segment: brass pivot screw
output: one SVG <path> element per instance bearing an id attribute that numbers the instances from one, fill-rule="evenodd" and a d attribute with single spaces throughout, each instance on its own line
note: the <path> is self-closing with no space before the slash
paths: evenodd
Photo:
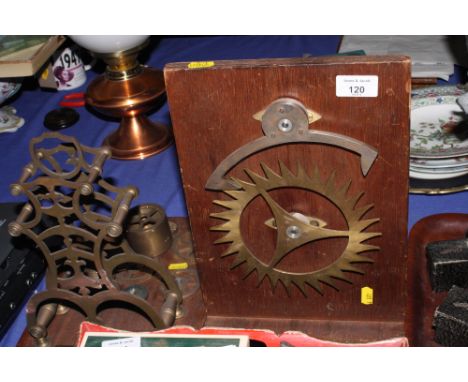
<path id="1" fill-rule="evenodd" d="M 292 131 L 293 127 L 293 124 L 291 120 L 286 118 L 284 118 L 279 121 L 277 126 L 280 131 L 284 132 L 288 132 Z"/>
<path id="2" fill-rule="evenodd" d="M 286 229 L 286 235 L 291 239 L 296 239 L 300 237 L 302 233 L 301 229 L 297 226 L 293 225 L 292 226 L 288 226 Z"/>

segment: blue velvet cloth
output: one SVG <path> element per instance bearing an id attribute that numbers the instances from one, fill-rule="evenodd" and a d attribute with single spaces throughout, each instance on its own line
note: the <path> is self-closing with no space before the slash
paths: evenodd
<path id="1" fill-rule="evenodd" d="M 340 36 L 222 36 L 194 37 L 181 36 L 173 37 L 153 38 L 148 52 L 141 55 L 143 63 L 149 66 L 162 69 L 166 63 L 181 61 L 203 61 L 208 60 L 269 58 L 331 55 L 337 52 Z M 25 125 L 15 133 L 0 134 L 1 181 L 0 186 L 0 202 L 19 201 L 10 195 L 8 185 L 17 180 L 23 166 L 30 161 L 28 146 L 30 139 L 39 135 L 46 131 L 43 125 L 44 116 L 51 110 L 57 108 L 63 96 L 69 93 L 84 91 L 91 80 L 99 73 L 93 69 L 87 72 L 87 82 L 80 88 L 65 92 L 54 92 L 32 87 L 23 89 L 10 103 L 26 121 Z M 114 179 L 117 186 L 136 185 L 140 192 L 133 205 L 144 203 L 157 203 L 163 206 L 170 217 L 187 216 L 186 208 L 179 173 L 175 146 L 173 146 L 158 155 L 142 160 L 128 161 L 108 160 L 104 167 L 106 176 Z M 452 212 L 468 213 L 468 193 L 463 192 L 455 194 L 440 196 L 409 195 L 409 229 L 421 218 L 435 213 Z M 118 122 L 103 118 L 98 114 L 83 107 L 77 109 L 80 115 L 79 123 L 63 131 L 64 134 L 74 136 L 83 144 L 90 146 L 99 146 L 107 135 L 117 128 Z M 0 346 L 14 346 L 20 337 L 26 325 L 24 308 L 9 331 L 0 342 Z M 169 109 L 166 103 L 162 108 L 150 116 L 151 120 L 170 124 Z M 455 83 L 459 81 L 459 77 L 453 76 L 450 82 Z M 38 289 L 44 288 L 42 283 Z"/>

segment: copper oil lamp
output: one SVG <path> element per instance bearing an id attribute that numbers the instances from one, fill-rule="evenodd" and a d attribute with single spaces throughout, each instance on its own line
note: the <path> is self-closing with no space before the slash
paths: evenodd
<path id="1" fill-rule="evenodd" d="M 104 139 L 103 144 L 111 148 L 112 158 L 125 160 L 142 159 L 158 153 L 167 148 L 172 142 L 172 134 L 166 126 L 149 120 L 145 114 L 159 105 L 162 100 L 165 89 L 164 79 L 162 71 L 142 66 L 137 59 L 139 52 L 148 45 L 149 36 L 115 36 L 111 35 L 101 36 L 76 36 L 69 36 L 78 44 L 91 51 L 93 55 L 103 60 L 107 65 L 105 73 L 92 81 L 88 86 L 85 96 L 86 103 L 104 114 L 112 117 L 121 118 L 120 127 Z"/>

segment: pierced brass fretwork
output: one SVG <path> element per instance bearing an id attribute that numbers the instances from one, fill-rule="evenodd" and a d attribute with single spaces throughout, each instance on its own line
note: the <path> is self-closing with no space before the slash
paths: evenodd
<path id="1" fill-rule="evenodd" d="M 223 252 L 222 257 L 231 256 L 235 257 L 230 269 L 244 265 L 244 279 L 256 270 L 259 286 L 266 276 L 274 288 L 280 280 L 288 291 L 292 283 L 307 295 L 306 284 L 322 294 L 322 285 L 326 284 L 337 289 L 337 280 L 350 281 L 346 273 L 350 272 L 364 274 L 355 264 L 373 262 L 373 260 L 362 253 L 380 249 L 364 242 L 382 234 L 375 232 L 365 232 L 366 228 L 379 221 L 379 219 L 361 219 L 374 205 L 358 207 L 357 204 L 363 194 L 348 196 L 351 180 L 340 187 L 335 186 L 335 172 L 323 182 L 316 167 L 312 175 L 307 174 L 303 167 L 299 164 L 296 175 L 280 161 L 280 173 L 275 172 L 263 163 L 261 164 L 265 177 L 248 169 L 244 170 L 253 183 L 231 177 L 231 181 L 238 186 L 238 190 L 222 190 L 233 199 L 227 200 L 214 200 L 215 204 L 224 207 L 226 211 L 211 213 L 211 217 L 226 221 L 209 229 L 228 233 L 216 241 L 217 244 L 229 244 L 228 248 Z M 317 217 L 309 217 L 296 213 L 287 211 L 272 198 L 269 192 L 281 188 L 297 188 L 313 192 L 330 200 L 341 212 L 345 218 L 348 226 L 348 230 L 337 230 L 327 227 L 325 222 Z M 258 196 L 263 198 L 272 212 L 273 218 L 266 221 L 265 225 L 277 230 L 275 249 L 268 262 L 260 260 L 246 245 L 241 235 L 241 215 L 249 203 Z M 279 268 L 280 261 L 302 245 L 322 239 L 339 237 L 348 239 L 348 244 L 340 256 L 325 267 L 310 272 L 298 273 L 288 272 Z"/>
<path id="2" fill-rule="evenodd" d="M 35 294 L 30 300 L 27 306 L 28 329 L 39 345 L 47 345 L 47 327 L 57 311 L 57 302 L 75 308 L 83 313 L 88 320 L 101 322 L 100 312 L 110 302 L 130 307 L 147 318 L 158 330 L 173 324 L 177 306 L 182 302 L 182 295 L 174 278 L 163 264 L 152 258 L 135 252 L 121 235 L 123 231 L 123 224 L 132 201 L 138 194 L 136 187 L 114 187 L 101 176 L 103 164 L 110 156 L 109 148 L 93 148 L 82 145 L 74 138 L 55 133 L 46 133 L 30 141 L 31 163 L 25 166 L 19 181 L 11 186 L 12 195 L 24 194 L 28 200 L 16 220 L 9 225 L 9 231 L 12 236 L 24 235 L 30 238 L 41 251 L 47 261 L 46 291 Z M 164 284 L 165 296 L 161 295 L 162 305 L 159 310 L 144 298 L 123 289 L 118 278 L 119 273 L 133 267 L 143 270 L 158 282 Z"/>

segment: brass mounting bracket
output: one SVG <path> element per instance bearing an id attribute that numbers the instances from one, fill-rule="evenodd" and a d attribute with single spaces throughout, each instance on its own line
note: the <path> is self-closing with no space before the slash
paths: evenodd
<path id="1" fill-rule="evenodd" d="M 307 108 L 299 101 L 292 98 L 280 98 L 273 102 L 265 109 L 257 113 L 253 117 L 261 120 L 264 136 L 258 138 L 237 149 L 227 156 L 217 167 L 209 178 L 205 186 L 207 190 L 217 191 L 233 189 L 239 189 L 238 185 L 224 177 L 229 170 L 248 156 L 268 148 L 291 143 L 316 143 L 340 147 L 356 153 L 361 156 L 361 166 L 362 174 L 366 176 L 378 155 L 378 151 L 368 144 L 347 136 L 330 132 L 309 129 L 309 125 L 321 119 L 320 114 Z"/>

